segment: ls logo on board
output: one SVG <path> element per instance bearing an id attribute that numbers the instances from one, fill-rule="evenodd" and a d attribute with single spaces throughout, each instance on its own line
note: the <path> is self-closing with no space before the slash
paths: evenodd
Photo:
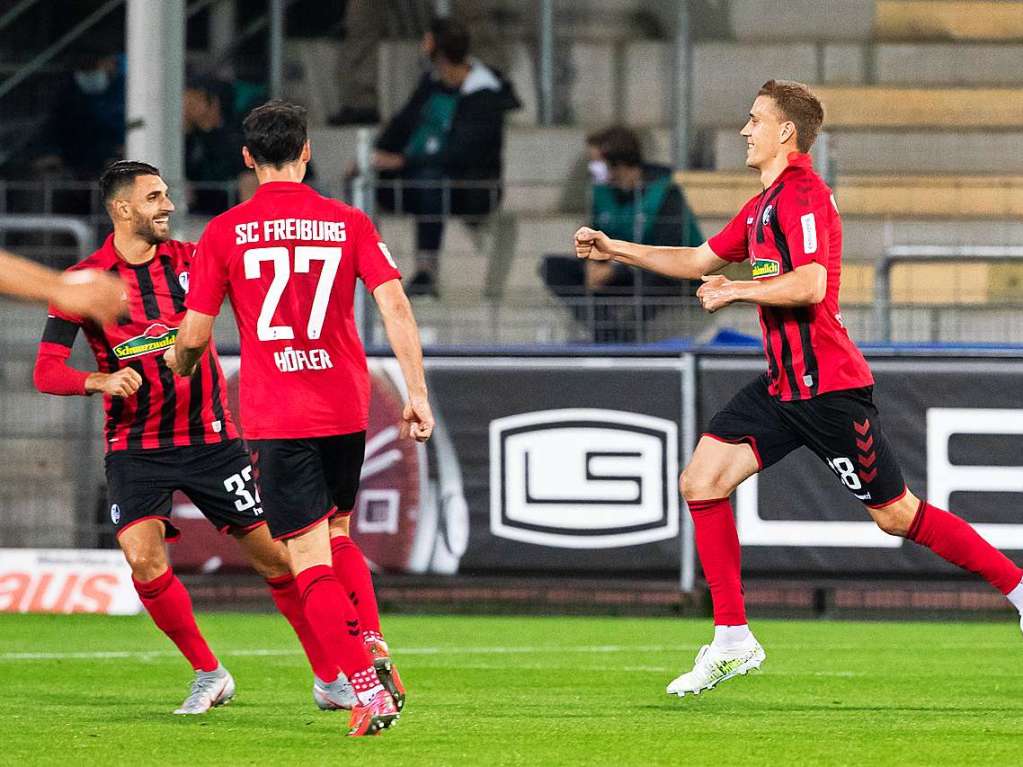
<path id="1" fill-rule="evenodd" d="M 629 412 L 597 409 L 564 409 L 535 412 L 496 419 L 490 423 L 490 463 L 491 531 L 495 536 L 545 546 L 582 549 L 615 548 L 673 538 L 678 534 L 677 453 L 677 426 L 673 421 Z"/>

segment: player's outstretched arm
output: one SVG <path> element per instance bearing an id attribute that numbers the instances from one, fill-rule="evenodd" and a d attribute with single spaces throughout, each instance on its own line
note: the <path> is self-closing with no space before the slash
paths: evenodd
<path id="1" fill-rule="evenodd" d="M 49 303 L 68 314 L 92 319 L 101 325 L 115 321 L 126 309 L 123 286 L 116 278 L 96 270 L 82 270 L 60 273 L 0 249 L 0 293 L 38 302 Z"/>
<path id="2" fill-rule="evenodd" d="M 592 260 L 611 260 L 677 279 L 698 279 L 704 275 L 716 272 L 729 263 L 718 257 L 707 243 L 694 247 L 649 246 L 610 238 L 603 232 L 582 226 L 575 234 L 575 248 L 577 257 Z"/>
<path id="3" fill-rule="evenodd" d="M 165 353 L 164 358 L 167 365 L 174 373 L 180 376 L 191 376 L 195 371 L 197 364 L 205 352 L 211 338 L 215 317 L 192 309 L 188 309 L 179 327 L 175 345 Z"/>
<path id="4" fill-rule="evenodd" d="M 816 304 L 822 302 L 827 292 L 827 270 L 823 265 L 811 262 L 779 276 L 764 280 L 732 281 L 722 275 L 704 276 L 704 283 L 697 292 L 697 296 L 705 310 L 712 313 L 734 302 L 743 302 L 766 306 L 789 308 Z"/>
<path id="5" fill-rule="evenodd" d="M 411 437 L 420 443 L 428 440 L 434 428 L 434 418 L 428 400 L 422 352 L 417 325 L 411 306 L 399 280 L 393 279 L 382 284 L 373 291 L 373 296 L 377 303 L 391 347 L 399 363 L 408 391 L 409 399 L 402 414 L 401 437 Z"/>

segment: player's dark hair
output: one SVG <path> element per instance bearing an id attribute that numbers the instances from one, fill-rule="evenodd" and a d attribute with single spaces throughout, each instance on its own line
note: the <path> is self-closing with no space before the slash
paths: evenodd
<path id="1" fill-rule="evenodd" d="M 108 204 L 124 187 L 132 185 L 138 176 L 147 175 L 159 176 L 160 172 L 156 167 L 143 162 L 127 160 L 118 160 L 108 164 L 104 169 L 99 179 L 99 183 L 101 198 L 104 204 Z"/>
<path id="2" fill-rule="evenodd" d="M 805 84 L 793 81 L 779 80 L 770 80 L 763 85 L 757 94 L 771 97 L 784 117 L 795 125 L 798 151 L 805 153 L 809 151 L 816 139 L 824 119 L 824 111 L 820 101 Z"/>
<path id="3" fill-rule="evenodd" d="M 625 126 L 616 125 L 605 128 L 590 134 L 586 139 L 587 144 L 597 147 L 606 162 L 610 166 L 627 166 L 634 167 L 642 165 L 643 161 L 641 143 L 636 133 Z"/>
<path id="4" fill-rule="evenodd" d="M 288 163 L 298 160 L 307 141 L 307 112 L 304 107 L 279 100 L 272 100 L 252 110 L 243 121 L 244 145 L 258 165 L 271 165 L 278 169 Z"/>
<path id="5" fill-rule="evenodd" d="M 434 41 L 434 55 L 440 54 L 448 61 L 454 64 L 462 64 L 466 59 L 470 49 L 470 38 L 467 28 L 460 22 L 452 18 L 435 18 L 430 22 L 429 31 Z"/>

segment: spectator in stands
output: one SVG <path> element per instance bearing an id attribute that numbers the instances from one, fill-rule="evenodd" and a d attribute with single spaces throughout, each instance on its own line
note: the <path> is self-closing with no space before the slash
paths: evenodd
<path id="1" fill-rule="evenodd" d="M 226 210 L 237 201 L 237 188 L 242 176 L 246 171 L 241 158 L 241 138 L 240 127 L 234 111 L 234 89 L 229 83 L 212 78 L 190 78 L 183 95 L 183 129 L 185 133 L 185 173 L 187 180 L 193 184 L 188 193 L 188 207 L 191 212 L 206 215 L 216 215 Z"/>
<path id="2" fill-rule="evenodd" d="M 79 58 L 74 70 L 61 87 L 46 133 L 44 154 L 35 161 L 36 171 L 61 174 L 76 179 L 94 179 L 110 160 L 119 158 L 123 154 L 125 137 L 125 56 L 102 49 L 85 50 Z"/>
<path id="3" fill-rule="evenodd" d="M 345 39 L 342 46 L 340 65 L 341 109 L 328 119 L 331 125 L 375 124 L 380 121 L 378 90 L 379 48 L 385 38 L 416 40 L 429 32 L 434 10 L 433 0 L 347 0 L 345 10 Z M 453 0 L 451 4 L 452 16 L 460 20 L 470 31 L 475 47 L 491 65 L 507 67 L 507 52 L 494 21 L 494 12 L 483 0 Z"/>
<path id="4" fill-rule="evenodd" d="M 587 136 L 587 149 L 592 185 L 592 226 L 615 238 L 621 237 L 650 245 L 697 246 L 704 242 L 698 222 L 688 206 L 682 191 L 673 181 L 670 167 L 644 163 L 639 139 L 631 129 L 614 125 Z M 653 318 L 659 307 L 672 298 L 694 295 L 697 285 L 676 281 L 609 261 L 594 262 L 558 255 L 545 256 L 541 269 L 542 278 L 550 290 L 569 305 L 577 319 L 592 324 L 593 341 L 598 342 L 630 342 L 638 340 L 640 326 Z"/>
<path id="5" fill-rule="evenodd" d="M 415 272 L 406 288 L 409 295 L 437 295 L 437 262 L 447 215 L 467 216 L 471 225 L 493 211 L 500 202 L 505 113 L 520 106 L 512 86 L 499 72 L 469 56 L 470 40 L 465 26 L 452 19 L 434 20 L 423 40 L 423 47 L 433 64 L 432 70 L 424 75 L 406 105 L 387 123 L 376 143 L 373 164 L 379 175 L 377 202 L 383 210 L 417 215 Z"/>

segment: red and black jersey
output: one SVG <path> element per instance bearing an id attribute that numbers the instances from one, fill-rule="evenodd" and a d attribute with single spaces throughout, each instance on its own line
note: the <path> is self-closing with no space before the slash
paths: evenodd
<path id="1" fill-rule="evenodd" d="M 759 311 L 769 369 L 771 394 L 785 401 L 808 399 L 824 393 L 873 385 L 870 368 L 843 325 L 838 301 L 841 270 L 842 238 L 841 220 L 831 191 L 813 169 L 809 154 L 791 153 L 788 166 L 769 187 L 746 203 L 738 215 L 718 234 L 707 241 L 714 253 L 724 260 L 736 262 L 749 258 L 754 280 L 771 279 L 816 261 L 827 269 L 827 291 L 820 304 L 791 308 L 760 306 Z"/>
<path id="2" fill-rule="evenodd" d="M 38 389 L 53 394 L 85 394 L 85 381 L 89 374 L 66 366 L 78 331 L 83 330 L 98 363 L 99 372 L 112 373 L 125 366 L 137 370 L 144 383 L 133 396 L 125 398 L 104 397 L 106 415 L 105 442 L 107 451 L 138 450 L 219 443 L 238 438 L 227 404 L 226 382 L 213 343 L 192 378 L 175 377 L 162 358 L 166 350 L 173 346 L 184 313 L 194 244 L 171 241 L 159 244 L 155 257 L 147 263 L 132 266 L 117 254 L 111 234 L 100 249 L 68 271 L 89 268 L 105 270 L 120 278 L 126 286 L 130 316 L 103 327 L 51 308 L 36 362 L 35 378 Z"/>

